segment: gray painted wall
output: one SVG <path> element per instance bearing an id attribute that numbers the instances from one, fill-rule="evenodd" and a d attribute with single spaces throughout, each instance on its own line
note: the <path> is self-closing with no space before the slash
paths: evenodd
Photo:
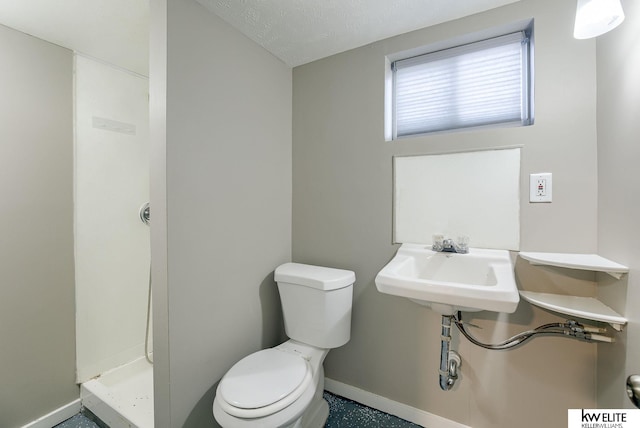
<path id="1" fill-rule="evenodd" d="M 397 247 L 391 244 L 392 212 L 392 156 L 522 145 L 521 188 L 521 250 L 594 253 L 597 247 L 597 181 L 595 40 L 579 41 L 572 38 L 575 3 L 550 0 L 524 0 L 517 3 L 460 20 L 402 35 L 295 68 L 293 77 L 293 261 L 352 269 L 356 271 L 352 339 L 346 346 L 330 352 L 325 365 L 327 377 L 477 428 L 564 426 L 568 409 L 595 406 L 596 345 L 554 338 L 535 339 L 523 347 L 503 352 L 478 349 L 462 338 L 453 340 L 463 359 L 461 379 L 452 392 L 441 392 L 438 385 L 440 316 L 405 299 L 379 294 L 373 280 L 378 271 L 394 256 Z M 396 142 L 384 142 L 383 113 L 385 55 L 535 17 L 536 124 L 530 127 L 477 130 L 411 138 Z M 564 319 L 523 302 L 512 316 L 485 313 L 470 314 L 472 321 L 485 328 L 474 332 L 482 339 L 495 342 L 533 326 Z M 516 272 L 521 288 L 547 291 L 563 290 L 578 294 L 595 294 L 595 275 L 532 267 L 519 259 Z M 528 204 L 529 173 L 553 172 L 553 204 Z"/>
<path id="2" fill-rule="evenodd" d="M 79 394 L 75 381 L 75 324 L 73 242 L 73 201 L 72 52 L 0 25 L 0 77 L 2 97 L 0 104 L 0 191 L 3 200 L 0 212 L 0 315 L 0 426 L 7 428 L 21 426 L 78 398 Z"/>
<path id="3" fill-rule="evenodd" d="M 638 274 L 640 267 L 640 229 L 637 224 L 640 213 L 640 182 L 635 175 L 640 157 L 640 147 L 638 140 L 640 125 L 638 118 L 640 111 L 640 53 L 637 46 L 640 23 L 640 4 L 636 1 L 624 1 L 623 6 L 627 17 L 621 26 L 597 40 L 598 104 L 598 168 L 599 172 L 598 191 L 599 196 L 598 247 L 600 254 L 630 267 L 630 274 L 620 282 L 602 275 L 599 290 L 603 299 L 629 319 L 629 324 L 620 341 L 613 346 L 599 345 L 598 354 L 598 404 L 605 408 L 633 407 L 625 392 L 625 378 L 631 374 L 640 374 L 640 308 L 640 278 Z"/>
<path id="4" fill-rule="evenodd" d="M 291 259 L 291 122 L 292 75 L 291 69 L 194 1 L 190 0 L 152 1 L 151 91 L 152 161 L 152 204 L 164 218 L 152 228 L 152 255 L 154 262 L 154 346 L 156 389 L 156 427 L 201 427 L 214 425 L 211 407 L 217 381 L 240 358 L 259 349 L 275 345 L 280 338 L 281 325 L 279 300 L 273 277 L 275 267 Z M 166 89 L 166 122 L 163 113 L 161 96 Z M 161 171 L 166 161 L 166 175 Z"/>

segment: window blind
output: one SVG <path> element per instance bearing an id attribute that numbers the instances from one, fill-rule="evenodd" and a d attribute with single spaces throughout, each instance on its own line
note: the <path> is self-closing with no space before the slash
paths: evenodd
<path id="1" fill-rule="evenodd" d="M 524 31 L 397 61 L 392 64 L 393 78 L 394 138 L 424 133 L 495 124 L 513 124 L 527 125 L 532 123 L 530 103 L 529 39 Z"/>

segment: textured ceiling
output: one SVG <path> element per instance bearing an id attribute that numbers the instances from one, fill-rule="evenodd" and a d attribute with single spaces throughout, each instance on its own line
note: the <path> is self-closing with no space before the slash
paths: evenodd
<path id="1" fill-rule="evenodd" d="M 501 6 L 519 0 L 196 0 L 292 67 L 377 41 L 389 37 Z M 0 23 L 51 42 L 148 76 L 149 0 L 0 0 Z"/>
<path id="2" fill-rule="evenodd" d="M 196 0 L 292 67 L 306 63 L 379 40 L 421 28 L 452 20 L 508 4 L 518 0 L 296 0 Z"/>

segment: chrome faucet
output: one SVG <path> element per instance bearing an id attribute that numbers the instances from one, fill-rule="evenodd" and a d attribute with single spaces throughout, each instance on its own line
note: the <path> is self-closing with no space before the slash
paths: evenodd
<path id="1" fill-rule="evenodd" d="M 445 239 L 442 235 L 434 235 L 433 238 L 432 250 L 438 252 L 444 252 L 464 254 L 468 253 L 469 250 L 468 245 L 469 238 L 465 236 L 459 237 L 457 241 L 449 238 Z"/>

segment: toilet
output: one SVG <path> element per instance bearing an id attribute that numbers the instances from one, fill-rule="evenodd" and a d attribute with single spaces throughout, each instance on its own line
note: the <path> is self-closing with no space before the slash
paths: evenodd
<path id="1" fill-rule="evenodd" d="M 352 271 L 294 263 L 286 263 L 276 268 L 274 278 L 277 283 L 284 316 L 285 331 L 290 340 L 272 348 L 255 352 L 236 363 L 224 376 L 218 385 L 213 405 L 213 413 L 217 422 L 224 428 L 269 427 L 319 428 L 324 426 L 329 412 L 328 405 L 323 398 L 324 382 L 323 362 L 329 350 L 346 344 L 350 338 L 351 322 L 352 290 L 356 275 Z"/>

